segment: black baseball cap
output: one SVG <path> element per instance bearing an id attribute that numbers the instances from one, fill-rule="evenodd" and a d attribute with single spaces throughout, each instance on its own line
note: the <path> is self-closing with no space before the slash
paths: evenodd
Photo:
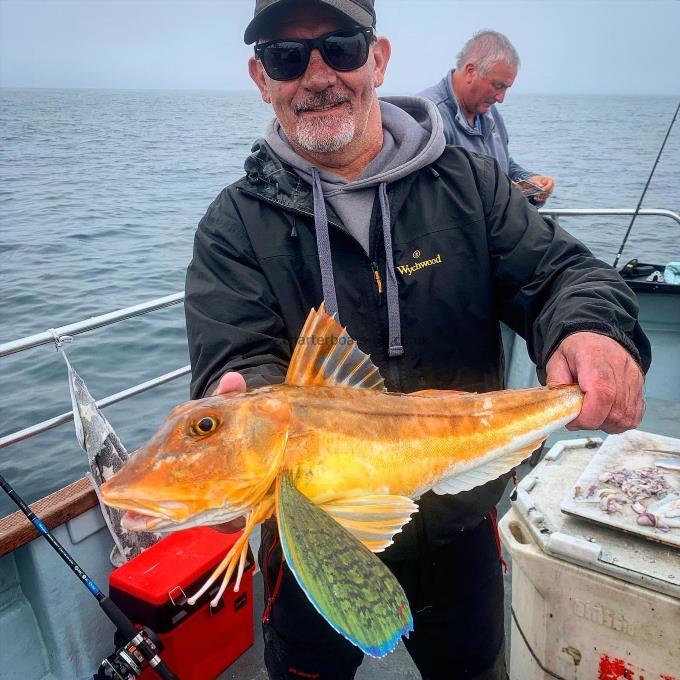
<path id="1" fill-rule="evenodd" d="M 376 20 L 374 5 L 374 0 L 315 0 L 320 4 L 328 6 L 350 19 L 359 26 L 375 28 Z M 296 0 L 256 0 L 254 17 L 248 25 L 244 35 L 244 40 L 247 45 L 253 43 L 260 37 L 268 22 L 272 18 L 273 10 L 280 8 L 286 4 L 290 4 Z"/>

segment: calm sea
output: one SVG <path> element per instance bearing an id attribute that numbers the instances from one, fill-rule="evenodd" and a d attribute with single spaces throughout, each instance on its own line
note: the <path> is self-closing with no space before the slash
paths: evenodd
<path id="1" fill-rule="evenodd" d="M 253 93 L 180 91 L 22 90 L 0 89 L 0 343 L 182 290 L 196 224 L 220 189 L 241 176 L 243 161 L 254 139 L 261 136 L 272 113 Z M 524 167 L 555 177 L 557 186 L 550 207 L 636 207 L 677 103 L 673 97 L 614 97 L 511 95 L 502 108 L 511 136 L 511 152 Z M 97 399 L 188 364 L 182 307 L 178 306 L 77 336 L 68 356 Z M 46 346 L 0 359 L 0 437 L 71 409 L 65 367 L 53 347 Z M 86 473 L 86 458 L 77 445 L 70 423 L 0 451 L 0 471 L 31 502 Z M 129 450 L 138 447 L 153 432 L 170 408 L 188 397 L 188 379 L 182 379 L 106 409 L 105 413 Z M 680 259 L 680 227 L 669 221 L 639 217 L 623 259 L 638 256 L 649 263 Z M 680 126 L 676 123 L 642 206 L 680 210 Z M 590 246 L 597 255 L 611 263 L 630 218 L 596 218 L 564 220 L 562 224 Z M 0 496 L 0 517 L 14 507 Z"/>

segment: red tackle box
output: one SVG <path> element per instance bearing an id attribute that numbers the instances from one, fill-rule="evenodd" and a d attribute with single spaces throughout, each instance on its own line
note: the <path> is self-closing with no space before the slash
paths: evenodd
<path id="1" fill-rule="evenodd" d="M 238 592 L 234 593 L 232 580 L 215 610 L 209 605 L 221 583 L 221 578 L 192 606 L 187 605 L 187 598 L 197 591 L 242 533 L 226 534 L 207 527 L 198 527 L 171 534 L 112 572 L 109 579 L 109 596 L 135 624 L 147 626 L 159 635 L 164 647 L 161 653 L 163 660 L 180 680 L 212 680 L 253 644 L 253 562 L 249 558 Z M 148 667 L 140 677 L 150 680 L 158 676 Z"/>

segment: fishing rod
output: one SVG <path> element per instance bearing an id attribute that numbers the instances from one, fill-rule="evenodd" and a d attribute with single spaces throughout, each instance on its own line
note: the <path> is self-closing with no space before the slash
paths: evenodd
<path id="1" fill-rule="evenodd" d="M 668 129 L 649 176 L 627 230 L 614 260 L 613 267 L 616 268 L 632 228 L 641 206 L 643 200 L 655 170 L 678 114 L 680 110 L 680 102 L 675 111 L 675 113 Z"/>
<path id="2" fill-rule="evenodd" d="M 48 542 L 98 601 L 100 607 L 115 626 L 120 635 L 129 642 L 115 654 L 116 659 L 106 658 L 104 663 L 114 673 L 113 677 L 124 679 L 141 674 L 145 659 L 156 673 L 165 680 L 178 680 L 157 654 L 157 647 L 144 630 L 138 630 L 134 625 L 112 600 L 104 594 L 51 533 L 45 525 L 26 504 L 4 477 L 0 473 L 0 486 L 27 517 L 38 531 Z M 126 674 L 120 675 L 121 668 Z"/>

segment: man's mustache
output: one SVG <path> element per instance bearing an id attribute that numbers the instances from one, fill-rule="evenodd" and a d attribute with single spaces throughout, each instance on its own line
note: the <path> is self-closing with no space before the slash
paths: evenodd
<path id="1" fill-rule="evenodd" d="M 313 110 L 323 108 L 327 108 L 341 104 L 351 102 L 350 97 L 346 94 L 341 92 L 329 90 L 325 90 L 308 96 L 304 99 L 295 103 L 292 108 L 296 114 L 306 110 Z"/>

